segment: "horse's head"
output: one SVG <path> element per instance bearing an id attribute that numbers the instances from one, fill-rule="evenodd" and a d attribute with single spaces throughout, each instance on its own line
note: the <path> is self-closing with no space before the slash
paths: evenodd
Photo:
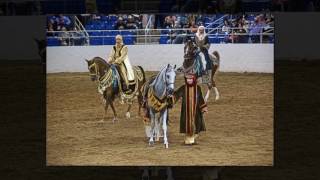
<path id="1" fill-rule="evenodd" d="M 98 80 L 97 79 L 98 73 L 97 64 L 92 60 L 87 60 L 86 58 L 86 60 L 88 67 L 89 73 L 92 81 Z"/>
<path id="2" fill-rule="evenodd" d="M 190 60 L 188 59 L 194 59 L 194 58 L 196 54 L 197 47 L 195 43 L 195 42 L 190 39 L 185 43 L 184 50 L 184 59 Z"/>
<path id="3" fill-rule="evenodd" d="M 165 73 L 165 79 L 167 96 L 169 96 L 173 95 L 174 90 L 174 86 L 176 75 L 175 69 L 176 67 L 175 65 L 174 67 L 169 64 L 168 63 Z"/>
<path id="4" fill-rule="evenodd" d="M 97 57 L 94 58 L 90 60 L 86 60 L 88 67 L 89 73 L 92 81 L 94 81 L 98 79 L 104 75 L 106 71 L 110 68 L 110 66 L 106 61 L 101 58 Z"/>

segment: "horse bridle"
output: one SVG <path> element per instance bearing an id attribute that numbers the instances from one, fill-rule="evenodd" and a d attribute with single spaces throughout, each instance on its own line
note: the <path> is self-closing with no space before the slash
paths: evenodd
<path id="1" fill-rule="evenodd" d="M 100 75 L 100 74 L 98 70 L 97 65 L 94 61 L 89 67 L 90 72 L 89 70 L 90 74 L 89 72 L 90 76 L 97 76 L 98 79 Z M 95 69 L 95 73 L 91 73 L 91 69 L 94 65 Z"/>
<path id="2" fill-rule="evenodd" d="M 166 91 L 167 94 L 167 87 L 172 84 L 174 84 L 174 82 L 169 82 L 168 84 L 167 79 L 168 78 L 165 77 Z M 166 68 L 165 75 L 166 77 L 167 72 L 168 72 L 168 68 Z"/>
<path id="3" fill-rule="evenodd" d="M 193 43 L 190 39 L 187 43 L 187 48 L 184 48 L 184 52 L 185 50 L 184 54 L 185 54 L 184 57 L 186 54 L 186 49 L 187 51 L 188 49 L 187 53 L 188 57 L 187 58 L 185 57 L 183 58 L 189 60 L 194 58 L 196 53 L 196 46 L 194 45 L 194 41 Z M 189 55 L 188 51 L 190 51 L 189 49 L 191 49 L 189 43 L 191 43 L 193 49 L 192 50 L 192 54 L 190 54 Z"/>

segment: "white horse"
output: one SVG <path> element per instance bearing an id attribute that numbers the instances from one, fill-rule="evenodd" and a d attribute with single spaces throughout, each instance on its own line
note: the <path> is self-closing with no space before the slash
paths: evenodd
<path id="1" fill-rule="evenodd" d="M 173 94 L 174 90 L 175 76 L 176 78 L 175 68 L 169 64 L 163 68 L 149 85 L 145 87 L 146 91 L 147 102 L 146 107 L 150 116 L 151 123 L 150 130 L 150 134 L 149 145 L 154 145 L 154 137 L 159 135 L 160 129 L 161 124 L 162 128 L 165 148 L 168 148 L 167 128 L 168 112 L 168 101 Z M 159 115 L 159 117 L 155 116 Z"/>

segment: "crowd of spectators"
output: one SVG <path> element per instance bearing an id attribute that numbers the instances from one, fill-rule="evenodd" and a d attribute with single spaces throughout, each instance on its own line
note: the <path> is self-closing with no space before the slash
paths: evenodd
<path id="1" fill-rule="evenodd" d="M 65 46 L 78 44 L 80 45 L 85 43 L 83 36 L 80 32 L 76 31 L 74 20 L 72 17 L 61 14 L 57 15 L 47 16 L 47 36 L 49 37 L 53 36 L 57 36 L 59 41 L 60 45 Z M 57 31 L 58 32 L 53 32 L 53 31 Z"/>
<path id="2" fill-rule="evenodd" d="M 131 14 L 133 15 L 118 15 L 118 17 L 117 21 L 115 25 L 115 29 L 117 30 L 130 29 L 142 29 L 143 27 L 142 23 L 143 19 L 143 15 Z"/>
<path id="3" fill-rule="evenodd" d="M 71 19 L 71 18 L 62 14 L 58 14 L 60 15 L 56 15 L 48 16 L 48 21 L 47 19 L 48 25 L 47 23 L 48 29 L 48 31 L 60 31 L 65 28 L 66 30 L 70 30 L 73 29 L 74 24 Z"/>
<path id="4" fill-rule="evenodd" d="M 229 16 L 223 20 L 223 24 L 217 32 L 213 30 L 213 33 L 216 33 L 224 35 L 223 43 L 258 43 L 261 39 L 260 34 L 268 32 L 272 33 L 274 25 L 274 19 L 273 15 L 269 13 L 259 14 L 254 16 L 254 19 L 250 20 L 249 15 L 245 15 L 245 14 Z M 195 34 L 199 26 L 204 25 L 204 16 L 200 15 L 186 15 L 188 16 L 180 15 L 172 15 L 168 16 L 165 16 L 162 26 L 157 28 L 166 29 L 163 34 L 166 34 L 169 38 L 167 41 L 168 44 L 179 44 L 183 42 L 186 38 Z M 270 37 L 267 35 L 263 35 L 262 38 L 263 41 L 268 42 Z"/>
<path id="5" fill-rule="evenodd" d="M 49 31 L 47 34 L 47 36 L 56 36 L 60 37 L 57 39 L 59 40 L 61 45 L 65 46 L 70 44 L 70 34 L 66 31 L 73 30 L 74 25 L 70 18 L 71 17 L 66 16 L 62 14 L 58 14 L 60 15 L 56 15 L 48 16 L 47 19 L 47 31 Z M 60 31 L 59 33 L 55 33 L 50 31 Z"/>
<path id="6" fill-rule="evenodd" d="M 162 31 L 170 37 L 167 42 L 169 44 L 179 44 L 183 42 L 186 38 L 192 34 L 196 33 L 198 28 L 200 25 L 204 25 L 203 22 L 203 16 L 201 15 L 186 15 L 181 14 L 177 15 L 172 15 L 164 16 L 164 20 L 163 21 L 159 20 L 156 16 L 155 24 L 155 28 L 162 29 L 167 29 L 166 31 Z M 163 23 L 162 25 L 160 24 Z"/>
<path id="7" fill-rule="evenodd" d="M 223 35 L 224 38 L 222 42 L 227 43 L 259 43 L 262 39 L 264 42 L 269 41 L 269 36 L 267 35 L 260 36 L 261 33 L 269 32 L 273 33 L 274 21 L 274 16 L 270 13 L 263 13 L 265 14 L 249 15 L 245 14 L 235 15 L 228 15 L 223 20 L 223 24 L 218 24 L 219 30 L 215 31 L 210 30 L 209 37 L 212 37 L 216 34 Z M 199 26 L 205 26 L 214 19 L 222 17 L 222 15 L 210 15 L 212 16 L 197 14 L 178 14 L 176 15 L 164 15 L 162 21 L 157 21 L 156 15 L 151 15 L 153 18 L 152 28 L 162 29 L 160 34 L 168 37 L 165 43 L 170 44 L 182 44 L 188 37 L 192 36 L 196 33 Z M 73 41 L 77 39 L 77 31 L 72 31 L 75 30 L 73 17 L 71 17 L 60 14 L 58 15 L 48 16 L 47 28 L 48 32 L 47 36 L 58 36 L 61 45 L 74 45 Z M 143 29 L 146 25 L 150 15 L 145 15 L 132 14 L 128 15 L 112 15 L 108 16 L 100 15 L 93 15 L 89 16 L 89 21 L 94 21 L 103 22 L 112 16 L 113 21 L 111 22 L 113 30 L 120 30 Z M 52 33 L 50 31 L 59 31 Z M 134 31 L 133 35 L 137 33 Z"/>
<path id="8" fill-rule="evenodd" d="M 272 14 L 260 14 L 256 16 L 255 16 L 253 21 L 248 20 L 247 16 L 246 15 L 242 15 L 235 18 L 231 20 L 225 19 L 224 20 L 224 25 L 222 26 L 221 33 L 225 34 L 225 37 L 224 42 L 227 43 L 251 43 L 258 43 L 262 40 L 263 41 L 269 41 L 269 36 L 267 35 L 260 36 L 261 33 L 273 32 L 274 22 L 274 18 Z"/>

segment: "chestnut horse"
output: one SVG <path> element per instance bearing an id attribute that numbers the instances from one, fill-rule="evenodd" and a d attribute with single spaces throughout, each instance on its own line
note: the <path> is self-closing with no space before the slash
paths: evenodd
<path id="1" fill-rule="evenodd" d="M 182 68 L 180 71 L 187 73 L 191 72 L 197 74 L 197 77 L 204 77 L 202 73 L 201 74 L 202 69 L 199 66 L 201 62 L 201 57 L 199 53 L 197 53 L 197 47 L 194 41 L 190 40 L 188 40 L 185 45 L 184 50 L 184 60 Z M 209 71 L 210 78 L 209 82 L 206 83 L 208 87 L 208 90 L 205 97 L 205 101 L 207 101 L 209 97 L 210 91 L 212 89 L 214 89 L 216 95 L 215 100 L 218 100 L 220 96 L 218 89 L 217 90 L 215 79 L 214 81 L 214 76 L 217 71 L 219 67 L 220 60 L 220 56 L 218 52 L 216 51 L 215 51 L 211 54 L 209 54 L 210 59 L 212 62 L 212 70 Z"/>

